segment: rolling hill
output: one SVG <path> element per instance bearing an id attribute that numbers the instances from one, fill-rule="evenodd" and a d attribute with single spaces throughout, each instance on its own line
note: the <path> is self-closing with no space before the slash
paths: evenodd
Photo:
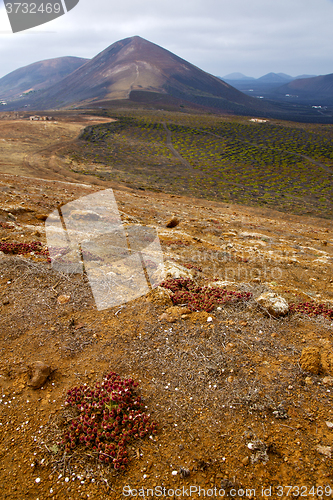
<path id="1" fill-rule="evenodd" d="M 312 104 L 333 105 L 333 74 L 323 75 L 311 78 L 296 79 L 278 88 L 275 92 L 276 97 L 281 98 L 287 94 L 295 96 L 299 102 L 308 102 Z"/>
<path id="2" fill-rule="evenodd" d="M 6 75 L 0 79 L 0 98 L 5 100 L 19 97 L 20 95 L 28 92 L 41 90 L 50 87 L 74 71 L 79 67 L 86 63 L 89 59 L 68 56 L 40 61 L 18 69 Z"/>

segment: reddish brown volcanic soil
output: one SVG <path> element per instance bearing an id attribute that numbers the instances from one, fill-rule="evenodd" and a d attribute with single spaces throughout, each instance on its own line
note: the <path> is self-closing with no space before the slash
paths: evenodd
<path id="1" fill-rule="evenodd" d="M 333 225 L 331 221 L 293 216 L 276 212 L 131 189 L 68 171 L 66 158 L 61 158 L 61 145 L 77 136 L 80 129 L 96 119 L 71 115 L 58 115 L 55 123 L 30 122 L 22 119 L 0 121 L 1 152 L 0 179 L 0 242 L 4 250 L 9 243 L 46 242 L 43 220 L 59 205 L 105 188 L 113 188 L 123 222 L 150 225 L 157 229 L 166 261 L 173 261 L 192 270 L 194 279 L 201 285 L 217 279 L 229 282 L 224 286 L 230 291 L 251 292 L 252 298 L 247 302 L 217 305 L 209 314 L 174 310 L 161 317 L 171 304 L 153 302 L 145 296 L 118 307 L 97 311 L 86 276 L 61 274 L 53 269 L 44 256 L 29 253 L 24 255 L 0 254 L 0 430 L 0 499 L 110 499 L 135 498 L 122 489 L 127 485 L 138 494 L 160 487 L 164 498 L 203 498 L 203 488 L 209 498 L 220 498 L 224 489 L 225 498 L 265 498 L 261 489 L 272 488 L 271 498 L 306 496 L 319 499 L 333 496 L 333 423 L 333 366 L 328 363 L 315 373 L 303 370 L 300 359 L 303 348 L 311 346 L 327 350 L 327 360 L 332 353 L 333 319 L 296 313 L 275 319 L 254 301 L 263 292 L 274 291 L 291 303 L 311 301 L 333 307 Z M 82 384 L 93 385 L 111 370 L 139 381 L 138 391 L 158 428 L 156 436 L 131 441 L 128 446 L 129 462 L 125 471 L 119 472 L 98 462 L 90 448 L 78 447 L 68 454 L 59 443 L 62 433 L 75 414 L 64 405 L 67 389 Z M 37 390 L 29 386 L 29 366 L 36 361 L 46 362 L 53 370 L 44 385 Z M 165 224 L 173 214 L 180 218 L 180 225 L 168 229 Z M 189 475 L 182 477 L 179 468 L 188 469 Z"/>

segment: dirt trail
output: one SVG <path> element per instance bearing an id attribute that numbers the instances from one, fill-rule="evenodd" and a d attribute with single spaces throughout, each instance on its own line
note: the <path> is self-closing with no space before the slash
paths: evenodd
<path id="1" fill-rule="evenodd" d="M 16 120 L 0 120 L 0 153 L 1 157 L 0 172 L 19 175 L 42 176 L 46 178 L 81 180 L 87 180 L 87 177 L 70 171 L 69 166 L 59 155 L 62 149 L 73 142 L 87 125 L 109 122 L 115 120 L 96 117 L 79 115 L 77 120 L 68 121 L 66 116 L 63 120 L 60 116 L 56 121 L 46 122 L 42 121 Z M 99 183 L 98 179 L 94 179 L 94 183 Z"/>
<path id="2" fill-rule="evenodd" d="M 165 122 L 164 121 L 163 126 L 167 133 L 167 140 L 166 144 L 169 149 L 173 154 L 173 155 L 181 161 L 183 165 L 193 170 L 193 168 L 191 164 L 181 156 L 179 152 L 173 147 L 171 137 L 171 132 L 168 128 Z"/>

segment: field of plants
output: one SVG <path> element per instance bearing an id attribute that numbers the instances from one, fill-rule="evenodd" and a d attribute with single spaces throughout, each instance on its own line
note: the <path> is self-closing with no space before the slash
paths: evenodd
<path id="1" fill-rule="evenodd" d="M 247 205 L 262 205 L 298 214 L 306 214 L 329 218 L 333 217 L 332 191 L 333 185 L 333 126 L 272 121 L 265 123 L 254 123 L 245 118 L 227 118 L 210 115 L 193 115 L 183 113 L 126 111 L 112 115 L 118 122 L 87 127 L 74 147 L 65 152 L 71 160 L 71 169 L 81 172 L 93 174 L 103 178 L 124 182 L 132 186 L 194 196 Z"/>

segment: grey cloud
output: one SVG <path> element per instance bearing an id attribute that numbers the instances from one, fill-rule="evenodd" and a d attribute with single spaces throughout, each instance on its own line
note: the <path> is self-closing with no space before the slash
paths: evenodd
<path id="1" fill-rule="evenodd" d="M 331 49 L 333 41 L 333 0 L 261 0 L 205 0 L 156 2 L 152 0 L 125 0 L 121 3 L 113 3 L 108 0 L 81 1 L 70 13 L 41 27 L 46 33 L 31 30 L 17 34 L 0 34 L 0 44 L 1 76 L 19 67 L 39 60 L 67 55 L 92 57 L 115 41 L 128 36 L 139 35 L 173 52 L 210 73 L 222 76 L 233 71 L 238 71 L 257 77 L 271 71 L 284 72 L 294 75 L 302 73 L 323 74 L 333 72 Z M 7 29 L 4 9 L 0 9 L 0 31 Z"/>

